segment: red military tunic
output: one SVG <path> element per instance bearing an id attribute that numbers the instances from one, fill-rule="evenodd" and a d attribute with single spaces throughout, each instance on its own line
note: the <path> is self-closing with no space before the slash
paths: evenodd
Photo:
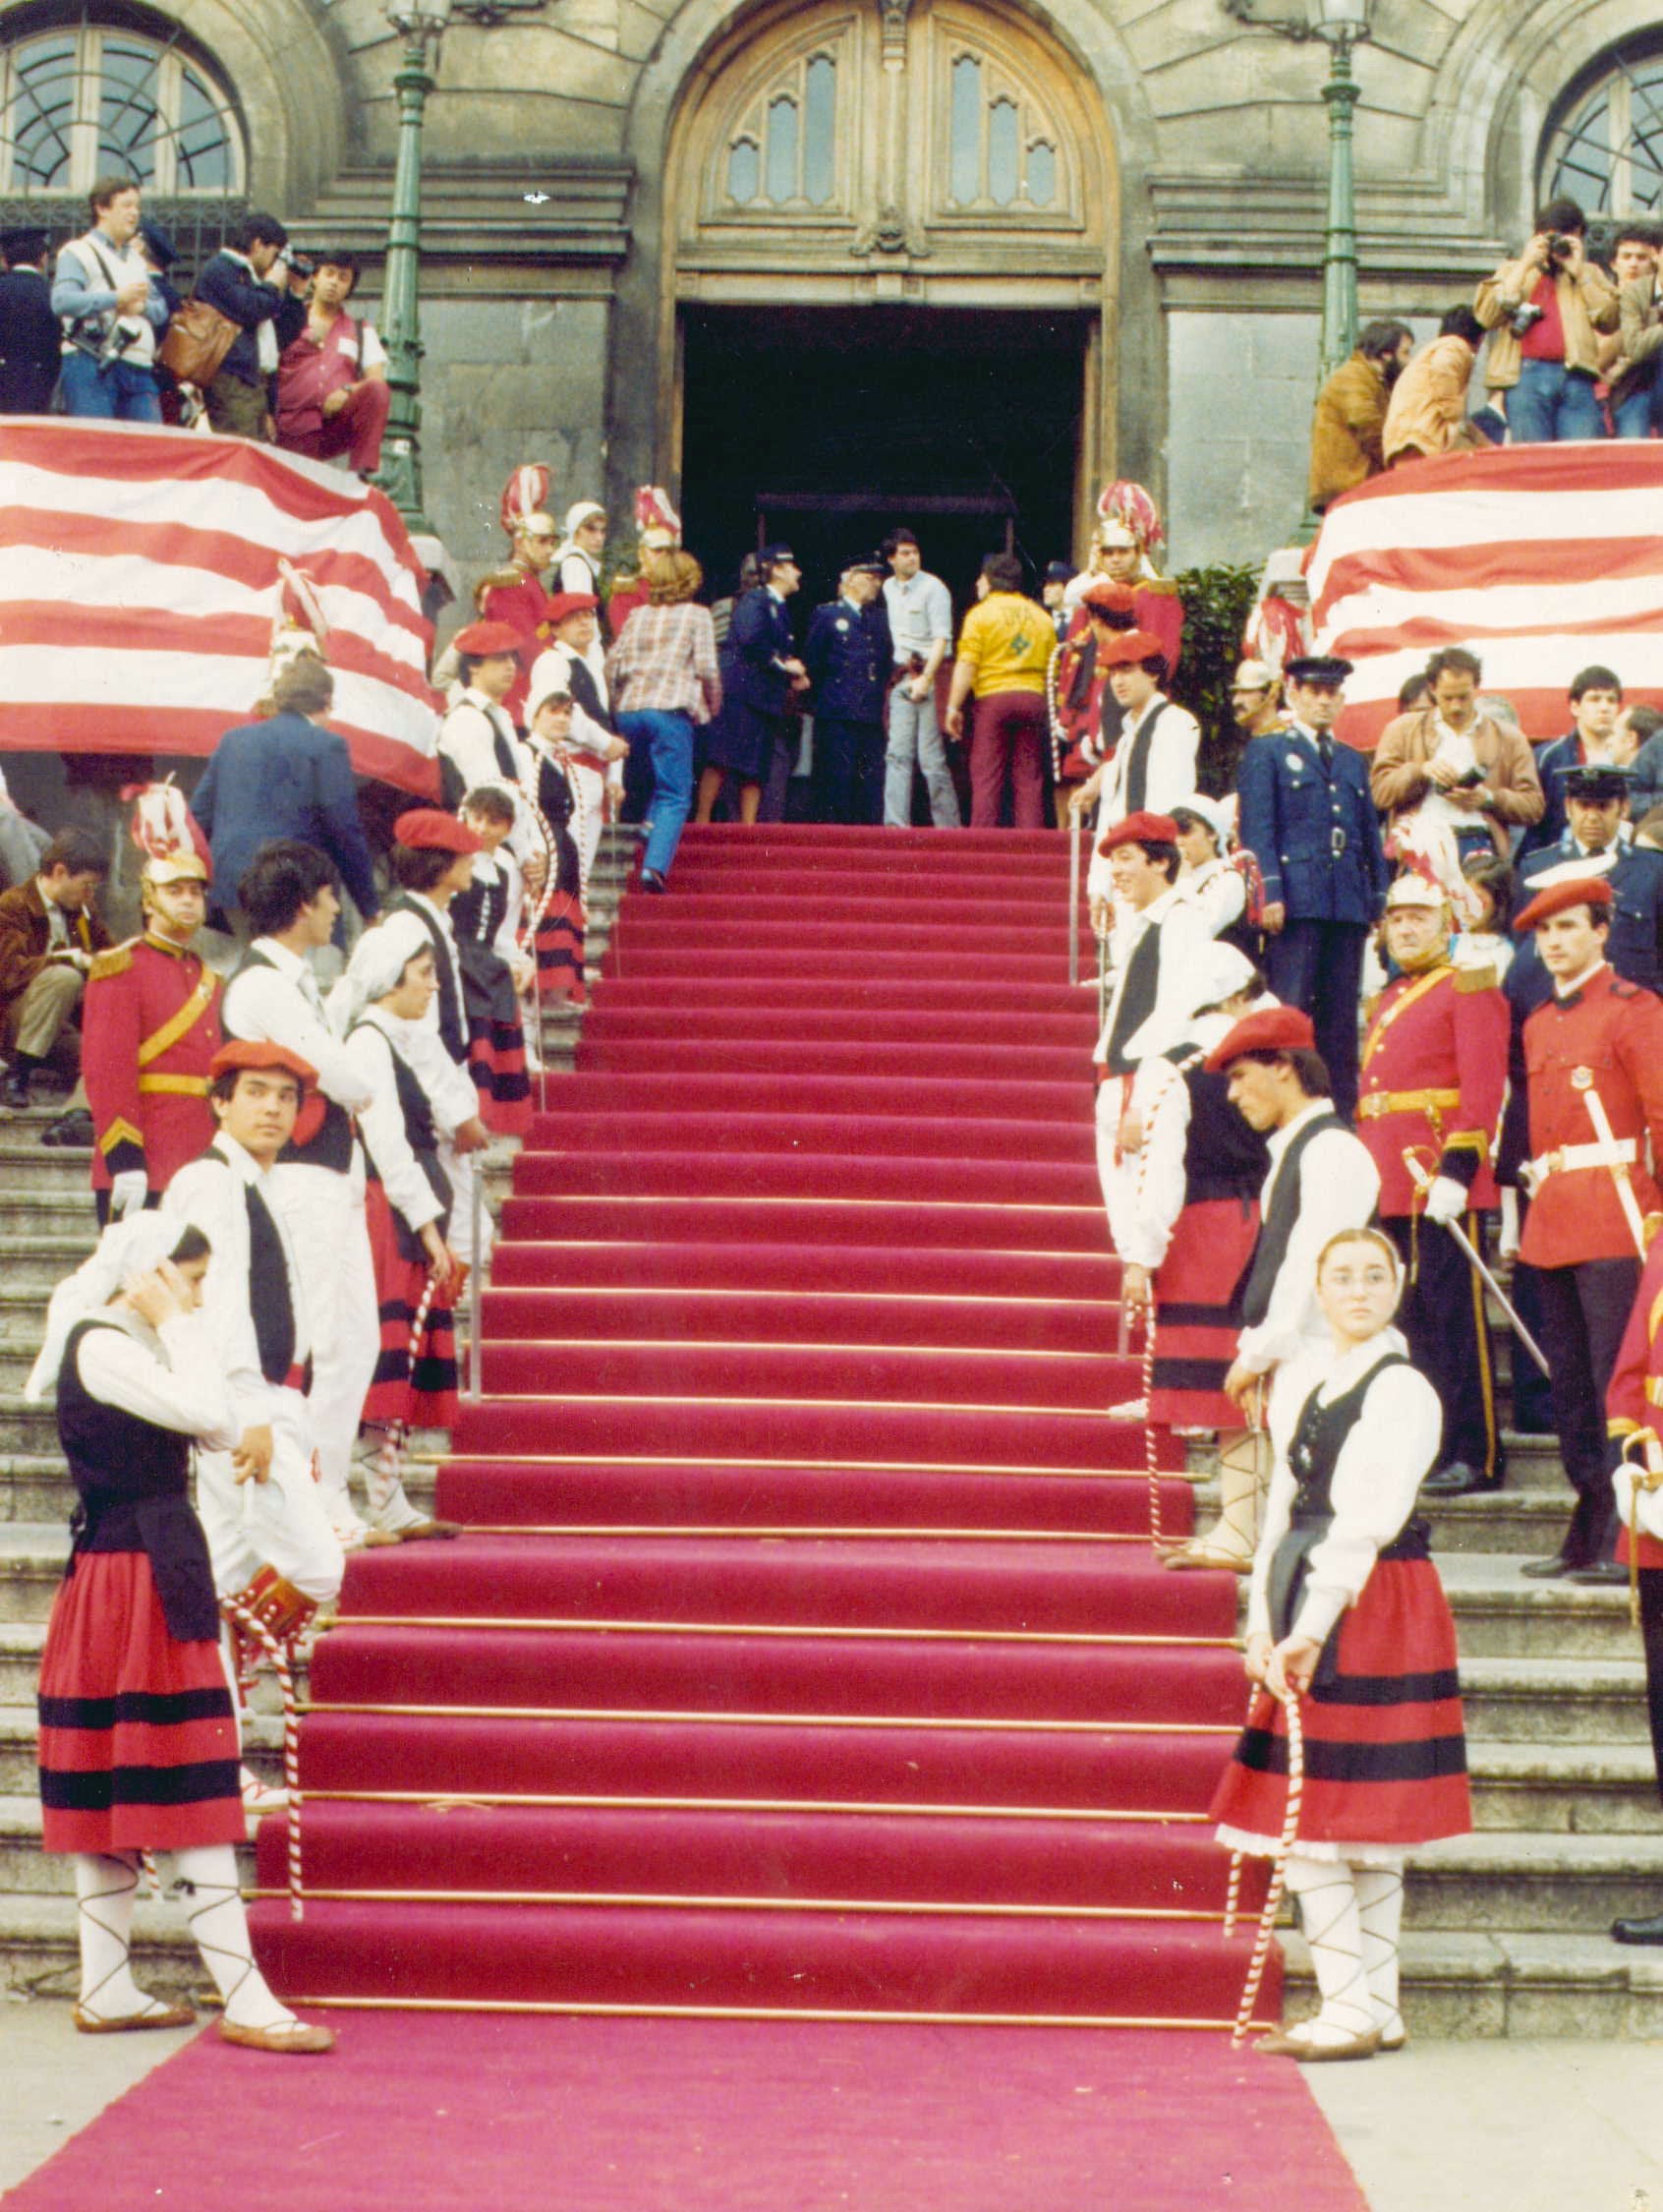
<path id="1" fill-rule="evenodd" d="M 1602 963 L 1573 993 L 1547 1001 L 1524 1023 L 1530 1143 L 1534 1164 L 1543 1172 L 1531 1198 L 1520 1257 L 1538 1268 L 1564 1267 L 1594 1259 L 1629 1256 L 1636 1248 L 1611 1166 L 1563 1157 L 1563 1148 L 1595 1146 L 1599 1138 L 1578 1075 L 1590 1076 L 1619 1146 L 1628 1145 L 1635 1156 L 1621 1166 L 1641 1217 L 1663 1207 L 1650 1160 L 1663 1161 L 1663 1001 Z"/>
<path id="2" fill-rule="evenodd" d="M 1083 780 L 1104 753 L 1102 738 L 1104 696 L 1108 673 L 1095 664 L 1084 693 L 1074 699 L 1079 659 L 1093 643 L 1088 611 L 1082 607 L 1075 611 L 1056 666 L 1056 693 L 1070 754 L 1063 771 L 1065 780 Z M 1135 625 L 1158 638 L 1167 661 L 1169 680 L 1180 658 L 1184 618 L 1183 606 L 1176 585 L 1171 580 L 1143 578 L 1134 587 L 1133 618 Z"/>
<path id="3" fill-rule="evenodd" d="M 216 1129 L 207 1094 L 209 1063 L 223 1041 L 220 1023 L 221 980 L 197 954 L 146 934 L 99 956 L 91 965 L 83 1007 L 83 1073 L 95 1131 L 90 1182 L 94 1192 L 107 1191 L 117 1173 L 143 1168 L 151 1191 L 159 1193 L 179 1168 L 207 1148 Z"/>
<path id="4" fill-rule="evenodd" d="M 1609 1435 L 1620 1442 L 1643 1429 L 1663 1436 L 1663 1235 L 1654 1238 L 1606 1397 Z M 1663 1568 L 1663 1543 L 1641 1531 L 1636 1564 L 1648 1568 Z M 1626 1525 L 1619 1540 L 1617 1557 L 1627 1564 L 1630 1550 L 1630 1536 Z"/>
<path id="5" fill-rule="evenodd" d="M 481 618 L 508 623 L 519 635 L 520 672 L 503 703 L 517 728 L 524 728 L 527 719 L 527 690 L 532 668 L 545 646 L 538 627 L 545 621 L 548 596 L 537 574 L 510 569 L 487 578 L 478 589 L 476 599 Z"/>
<path id="6" fill-rule="evenodd" d="M 1474 1209 L 1494 1208 L 1499 1200 L 1490 1157 L 1505 1098 L 1510 1014 L 1490 969 L 1459 969 L 1446 962 L 1432 969 L 1397 977 L 1377 999 L 1361 1059 L 1357 1132 L 1381 1175 L 1380 1212 L 1384 1217 L 1417 1215 L 1424 1205 L 1404 1158 L 1405 1148 L 1414 1146 L 1424 1169 L 1466 1185 Z"/>

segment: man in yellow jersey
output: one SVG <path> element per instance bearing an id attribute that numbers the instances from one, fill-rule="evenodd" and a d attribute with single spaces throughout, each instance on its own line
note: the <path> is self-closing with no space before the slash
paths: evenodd
<path id="1" fill-rule="evenodd" d="M 1021 561 L 1012 553 L 992 553 L 985 558 L 977 582 L 979 603 L 967 615 L 960 631 L 945 728 L 953 740 L 964 736 L 966 699 L 975 697 L 970 752 L 973 828 L 998 827 L 1007 779 L 1011 786 L 1014 827 L 1025 830 L 1045 827 L 1045 759 L 1049 738 L 1046 703 L 1046 673 L 1056 643 L 1055 627 L 1047 610 L 1023 594 Z"/>

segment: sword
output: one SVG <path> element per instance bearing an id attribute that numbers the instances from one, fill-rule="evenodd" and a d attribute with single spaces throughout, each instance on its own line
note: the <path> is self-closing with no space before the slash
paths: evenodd
<path id="1" fill-rule="evenodd" d="M 1074 814 L 1071 818 L 1068 909 L 1069 920 L 1068 984 L 1076 987 L 1079 977 L 1078 914 L 1082 817 Z"/>
<path id="2" fill-rule="evenodd" d="M 1590 1069 L 1579 1068 L 1573 1071 L 1571 1082 L 1581 1094 L 1598 1138 L 1611 1154 L 1610 1169 L 1624 1215 L 1642 1263 L 1647 1255 L 1647 1243 L 1642 1216 L 1629 1177 L 1626 1163 L 1616 1157 L 1617 1139 Z"/>
<path id="3" fill-rule="evenodd" d="M 1516 1335 L 1545 1377 L 1550 1375 L 1549 1365 L 1544 1355 L 1470 1238 L 1458 1221 L 1441 1224 L 1466 1257 L 1499 1305 Z M 1422 1165 L 1413 1147 L 1405 1147 L 1403 1155 L 1410 1176 L 1423 1196 L 1430 1189 L 1435 1177 Z"/>

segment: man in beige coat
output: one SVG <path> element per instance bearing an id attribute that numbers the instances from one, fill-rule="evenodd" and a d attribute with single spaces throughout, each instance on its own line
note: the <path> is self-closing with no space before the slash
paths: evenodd
<path id="1" fill-rule="evenodd" d="M 1433 704 L 1392 720 L 1383 732 L 1370 767 L 1370 786 L 1375 805 L 1393 821 L 1425 808 L 1452 831 L 1462 858 L 1489 845 L 1505 857 L 1513 825 L 1531 826 L 1542 818 L 1545 803 L 1530 745 L 1520 730 L 1476 712 L 1482 672 L 1478 658 L 1462 648 L 1448 648 L 1432 656 L 1427 667 Z"/>
<path id="2" fill-rule="evenodd" d="M 1443 316 L 1438 337 L 1414 355 L 1393 388 L 1383 435 L 1383 452 L 1388 469 L 1401 462 L 1483 444 L 1482 436 L 1467 426 L 1466 401 L 1471 371 L 1484 331 L 1470 308 L 1460 305 Z"/>
<path id="3" fill-rule="evenodd" d="M 1607 272 L 1587 259 L 1584 246 L 1585 216 L 1576 201 L 1564 197 L 1551 202 L 1537 212 L 1534 233 L 1518 259 L 1504 263 L 1478 287 L 1474 304 L 1478 321 L 1493 333 L 1485 378 L 1489 389 L 1506 391 L 1510 436 L 1514 443 L 1561 441 L 1603 437 L 1606 429 L 1594 387 L 1600 371 L 1596 333 L 1618 329 L 1618 289 Z"/>

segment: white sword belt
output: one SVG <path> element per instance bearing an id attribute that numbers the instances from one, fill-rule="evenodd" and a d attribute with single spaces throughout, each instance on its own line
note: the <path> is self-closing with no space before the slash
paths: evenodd
<path id="1" fill-rule="evenodd" d="M 1530 1195 L 1552 1175 L 1577 1170 L 1614 1169 L 1634 1164 L 1638 1157 L 1636 1140 L 1630 1136 L 1611 1143 L 1595 1141 L 1563 1145 L 1528 1161 L 1521 1170 L 1520 1179 Z"/>

